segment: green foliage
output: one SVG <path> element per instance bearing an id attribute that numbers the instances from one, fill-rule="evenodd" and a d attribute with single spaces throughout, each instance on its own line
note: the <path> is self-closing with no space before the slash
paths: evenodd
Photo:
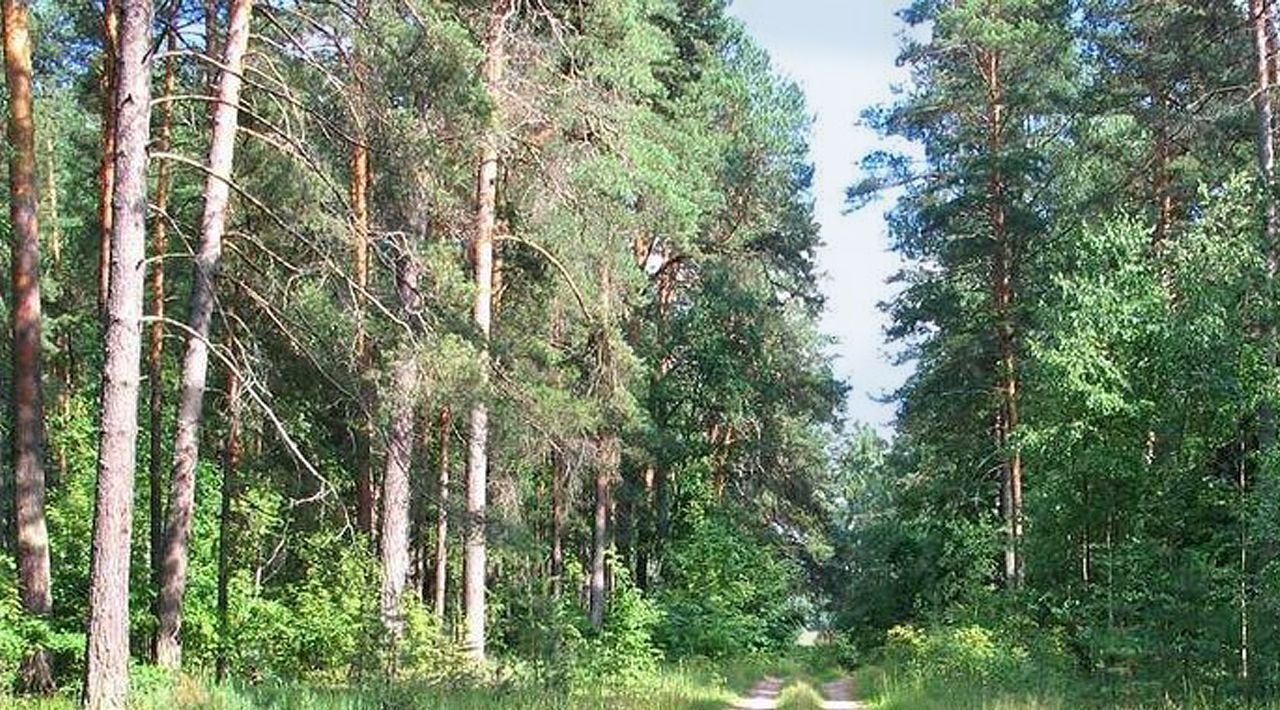
<path id="1" fill-rule="evenodd" d="M 379 582 L 372 558 L 330 533 L 318 533 L 309 537 L 300 549 L 303 574 L 294 581 L 278 587 L 268 595 L 256 591 L 247 575 L 238 575 L 234 587 L 238 592 L 232 614 L 230 648 L 234 654 L 233 665 L 251 678 L 308 679 L 330 683 L 343 681 L 354 673 L 377 670 L 381 632 L 378 614 Z"/>
<path id="2" fill-rule="evenodd" d="M 800 571 L 793 563 L 781 557 L 738 518 L 715 510 L 695 517 L 686 533 L 674 541 L 667 557 L 666 585 L 658 598 L 663 618 L 655 636 L 669 657 L 701 656 L 720 658 L 777 650 L 792 644 L 803 620 L 793 601 L 801 585 Z"/>
<path id="3" fill-rule="evenodd" d="M 24 617 L 18 592 L 13 560 L 6 555 L 0 557 L 0 688 L 15 688 L 19 668 L 28 647 L 28 640 L 23 632 L 24 628 Z"/>
<path id="4" fill-rule="evenodd" d="M 690 693 L 718 706 L 723 682 L 709 665 L 671 674 L 659 661 L 779 650 L 818 602 L 808 596 L 802 575 L 830 552 L 820 497 L 828 472 L 825 455 L 843 396 L 816 325 L 820 310 L 807 112 L 802 95 L 720 3 L 637 0 L 519 3 L 506 29 L 506 76 L 492 96 L 479 76 L 488 19 L 482 2 L 370 0 L 357 6 L 259 7 L 253 13 L 226 238 L 220 263 L 182 623 L 183 676 L 171 676 L 146 665 L 156 628 L 150 504 L 167 508 L 179 366 L 192 272 L 188 255 L 200 231 L 211 83 L 218 71 L 199 57 L 226 21 L 195 2 L 170 3 L 156 19 L 176 24 L 176 53 L 158 36 L 153 136 L 172 109 L 171 143 L 152 152 L 149 202 L 166 170 L 169 204 L 148 225 L 166 225 L 170 243 L 148 245 L 148 268 L 163 272 L 166 327 L 158 378 L 146 378 L 142 396 L 159 395 L 161 415 L 154 429 L 143 405 L 132 526 L 129 614 L 135 698 L 144 706 L 430 705 L 455 690 L 460 703 L 538 705 L 537 693 L 586 706 L 637 706 Z M 0 574 L 0 682 L 11 682 L 19 648 L 35 643 L 55 651 L 55 682 L 71 698 L 82 675 L 96 479 L 102 349 L 95 264 L 100 250 L 97 184 L 105 107 L 100 10 L 84 0 L 35 2 L 38 147 L 43 235 L 48 507 L 54 605 L 52 619 L 35 621 L 17 613 L 9 571 Z M 405 637 L 391 649 L 380 617 L 379 530 L 355 530 L 356 474 L 384 466 L 393 398 L 410 397 L 418 415 L 410 506 L 413 577 L 404 607 Z M 471 665 L 457 647 L 460 530 L 469 524 L 458 485 L 467 455 L 467 411 L 485 401 L 491 415 L 488 606 L 491 665 Z M 493 332 L 484 340 L 473 324 L 474 272 L 467 244 L 474 232 L 478 141 L 496 130 L 500 271 Z M 609 532 L 609 601 L 603 630 L 592 630 L 578 596 L 590 551 L 599 441 L 621 441 Z M 353 145 L 366 147 L 370 166 L 368 282 L 354 265 Z M 439 621 L 421 603 L 439 514 L 449 514 L 447 610 Z M 565 569 L 554 590 L 547 573 L 551 476 L 562 477 Z M 422 375 L 417 392 L 394 392 L 390 364 L 412 356 Z M 223 467 L 233 411 L 241 437 L 236 470 Z M 203 680 L 224 657 L 233 683 L 216 689 Z M 225 384 L 233 367 L 245 397 L 233 408 Z M 434 482 L 442 469 L 454 477 L 448 500 Z M 412 265 L 422 272 L 415 293 L 404 280 Z M 0 382 L 8 384 L 9 358 L 0 358 Z M 161 78 L 172 69 L 172 97 Z"/>
<path id="5" fill-rule="evenodd" d="M 1116 0 L 936 3 L 915 2 L 902 17 L 920 30 L 903 48 L 912 81 L 895 102 L 867 115 L 884 133 L 919 142 L 923 161 L 879 152 L 866 158 L 864 181 L 849 191 L 854 203 L 889 185 L 906 186 L 888 220 L 896 250 L 908 260 L 901 293 L 888 305 L 892 337 L 918 368 L 898 394 L 900 417 L 892 446 L 848 445 L 831 498 L 833 551 L 827 579 L 836 620 L 860 658 L 873 653 L 890 629 L 889 675 L 910 687 L 887 706 L 1017 705 L 1136 704 L 1162 696 L 1206 704 L 1232 697 L 1270 697 L 1271 650 L 1275 608 L 1269 599 L 1274 547 L 1274 457 L 1269 440 L 1276 388 L 1274 254 L 1264 228 L 1275 198 L 1271 186 L 1259 185 L 1248 94 L 1254 68 L 1248 21 L 1231 2 L 1153 4 Z M 1022 465 L 1025 581 L 1003 573 L 1008 504 L 1001 502 L 1001 477 L 1015 451 Z"/>
<path id="6" fill-rule="evenodd" d="M 621 689 L 642 687 L 658 673 L 661 652 L 655 644 L 654 636 L 661 619 L 661 612 L 657 603 L 644 597 L 631 583 L 627 574 L 623 571 L 615 580 L 615 587 L 609 599 L 605 625 L 599 634 L 589 637 L 579 653 L 575 665 L 575 687 L 588 689 L 608 685 Z"/>

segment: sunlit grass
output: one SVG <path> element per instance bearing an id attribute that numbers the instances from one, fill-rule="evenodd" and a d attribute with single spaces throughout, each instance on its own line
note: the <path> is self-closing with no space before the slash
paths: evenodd
<path id="1" fill-rule="evenodd" d="M 185 675 L 160 683 L 148 669 L 145 683 L 136 683 L 129 706 L 143 710 L 173 710 L 178 707 L 211 710 L 255 710 L 265 708 L 288 710 L 380 710 L 387 708 L 458 710 L 511 709 L 547 710 L 574 709 L 591 710 L 598 709 L 640 710 L 646 708 L 670 708 L 674 710 L 705 710 L 724 708 L 775 664 L 758 658 L 732 662 L 693 661 L 664 666 L 657 674 L 620 687 L 603 678 L 595 686 L 568 689 L 518 686 L 476 687 L 436 687 L 408 684 L 361 684 L 333 687 L 296 682 L 262 683 L 252 684 L 236 681 L 219 685 L 204 677 Z M 59 710 L 78 707 L 73 694 L 48 698 L 16 698 L 0 696 L 0 708 Z"/>
<path id="2" fill-rule="evenodd" d="M 788 685 L 783 691 L 780 697 L 779 707 L 784 710 L 821 710 L 823 699 L 821 695 L 810 683 L 801 680 Z"/>
<path id="3" fill-rule="evenodd" d="M 1248 708 L 1260 710 L 1280 710 L 1280 702 L 1248 703 L 1238 699 L 1221 699 L 1204 689 L 1186 688 L 1181 693 L 1140 697 L 1134 688 L 1121 685 L 1111 688 L 1080 680 L 1073 683 L 1062 681 L 1042 683 L 1039 687 L 1016 688 L 998 687 L 973 679 L 955 678 L 924 678 L 911 674 L 875 666 L 860 668 L 855 675 L 860 697 L 870 709 L 879 710 L 1060 710 L 1083 708 L 1135 710 L 1231 710 Z"/>

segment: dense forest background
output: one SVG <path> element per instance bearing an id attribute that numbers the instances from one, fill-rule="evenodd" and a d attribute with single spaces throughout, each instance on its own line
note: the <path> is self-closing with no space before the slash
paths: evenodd
<path id="1" fill-rule="evenodd" d="M 1275 452 L 1280 241 L 1275 185 L 1276 9 L 1264 0 L 918 0 L 902 10 L 908 85 L 863 120 L 923 153 L 867 155 L 849 208 L 890 191 L 890 237 L 905 262 L 887 336 L 915 372 L 899 392 L 892 441 L 841 415 L 846 386 L 833 376 L 824 333 L 804 98 L 728 13 L 726 0 L 108 0 L 3 0 L 9 208 L 0 220 L 9 270 L 1 364 L 4 552 L 0 553 L 0 683 L 15 693 L 79 698 L 93 708 L 164 697 L 214 703 L 221 688 L 378 688 L 385 707 L 472 692 L 529 692 L 561 700 L 628 687 L 655 703 L 652 681 L 673 665 L 789 655 L 802 628 L 824 631 L 820 652 L 845 669 L 879 667 L 885 688 L 945 686 L 947 694 L 1056 693 L 1075 706 L 1189 698 L 1208 704 L 1266 701 L 1280 692 L 1280 454 Z"/>

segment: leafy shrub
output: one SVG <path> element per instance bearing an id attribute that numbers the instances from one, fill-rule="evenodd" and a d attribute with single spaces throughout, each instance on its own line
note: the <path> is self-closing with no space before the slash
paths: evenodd
<path id="1" fill-rule="evenodd" d="M 616 687 L 634 687 L 656 675 L 661 654 L 654 642 L 654 632 L 661 618 L 661 612 L 654 602 L 645 598 L 631 582 L 625 566 L 615 565 L 615 586 L 606 611 L 606 623 L 600 633 L 588 639 L 580 651 L 579 673 L 575 679 L 577 685 L 594 686 L 604 682 Z"/>
<path id="2" fill-rule="evenodd" d="M 326 532 L 311 535 L 302 547 L 302 575 L 280 586 L 269 596 L 262 594 L 244 571 L 233 577 L 229 648 L 233 669 L 251 679 L 307 679 L 325 683 L 338 683 L 365 672 L 380 669 L 381 629 L 377 606 L 380 593 L 375 562 L 369 554 Z"/>
<path id="3" fill-rule="evenodd" d="M 41 648 L 51 653 L 55 675 L 58 680 L 74 683 L 82 671 L 84 658 L 84 637 L 82 633 L 59 631 L 49 619 L 35 618 L 23 612 L 18 589 L 14 560 L 6 555 L 0 555 L 0 690 L 16 688 L 20 667 L 30 648 Z"/>
<path id="4" fill-rule="evenodd" d="M 927 631 L 910 625 L 893 626 L 886 634 L 885 655 L 890 664 L 903 669 L 915 676 L 938 681 L 950 680 L 1011 687 L 1031 681 L 1042 682 L 1048 678 L 1066 676 L 1069 672 L 1069 664 L 1062 649 L 1045 634 L 1032 632 L 1028 642 L 1014 639 L 1021 637 L 1006 630 L 994 630 L 978 624 L 935 627 Z"/>
<path id="5" fill-rule="evenodd" d="M 396 652 L 395 664 L 397 680 L 424 685 L 455 687 L 479 681 L 482 669 L 466 656 L 458 645 L 446 638 L 437 619 L 416 596 L 407 595 L 404 605 L 405 634 Z"/>
<path id="6" fill-rule="evenodd" d="M 5 555 L 0 555 L 0 688 L 10 688 L 14 687 L 26 644 L 26 640 L 20 631 L 22 615 L 19 595 L 17 588 L 12 559 Z"/>
<path id="7" fill-rule="evenodd" d="M 663 617 L 655 636 L 669 657 L 705 656 L 717 659 L 789 647 L 804 618 L 793 599 L 802 582 L 800 570 L 745 525 L 724 512 L 696 516 L 688 533 L 678 538 L 669 553 L 665 587 L 658 598 Z"/>

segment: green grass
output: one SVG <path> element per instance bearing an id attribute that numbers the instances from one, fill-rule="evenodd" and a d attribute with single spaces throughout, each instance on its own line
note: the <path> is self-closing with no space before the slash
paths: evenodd
<path id="1" fill-rule="evenodd" d="M 603 678 L 597 686 L 569 690 L 518 685 L 439 687 L 405 684 L 362 684 L 330 687 L 300 682 L 251 684 L 237 680 L 220 686 L 201 676 L 169 677 L 151 668 L 136 668 L 131 706 L 143 710 L 173 710 L 177 708 L 202 708 L 208 710 L 254 710 L 261 708 L 288 710 L 380 710 L 388 708 L 456 710 L 517 708 L 533 710 L 596 709 L 640 710 L 651 707 L 677 710 L 707 710 L 723 708 L 765 676 L 785 677 L 794 682 L 784 691 L 783 707 L 798 709 L 820 707 L 820 696 L 815 688 L 842 675 L 839 668 L 819 653 L 798 653 L 789 657 L 739 659 L 731 661 L 694 660 L 664 665 L 657 674 L 620 688 Z M 55 710 L 76 708 L 74 694 L 45 699 L 17 699 L 0 696 L 0 708 Z"/>
<path id="2" fill-rule="evenodd" d="M 855 676 L 861 699 L 876 710 L 1060 710 L 1084 708 L 1139 710 L 1234 710 L 1239 709 L 1280 710 L 1280 702 L 1249 703 L 1242 700 L 1217 697 L 1205 689 L 1187 688 L 1176 694 L 1141 690 L 1132 684 L 1117 684 L 1111 687 L 1082 680 L 1070 681 L 1059 678 L 1047 678 L 1037 685 L 1025 687 L 1000 687 L 965 678 L 923 678 L 891 668 L 870 666 L 859 669 Z"/>
<path id="3" fill-rule="evenodd" d="M 821 693 L 806 681 L 801 680 L 792 683 L 785 688 L 780 697 L 779 707 L 783 710 L 820 710 L 823 699 Z"/>
<path id="4" fill-rule="evenodd" d="M 270 683 L 252 684 L 234 681 L 220 686 L 202 677 L 182 676 L 175 679 L 159 679 L 149 670 L 136 680 L 130 706 L 142 710 L 173 710 L 180 707 L 213 710 L 253 710 L 264 708 L 287 710 L 380 710 L 387 708 L 458 710 L 506 709 L 557 710 L 564 708 L 588 710 L 611 708 L 626 710 L 661 707 L 676 710 L 706 710 L 723 708 L 778 664 L 763 660 L 748 659 L 731 662 L 692 661 L 664 666 L 658 674 L 626 687 L 613 687 L 603 680 L 599 686 L 572 690 L 524 686 L 472 687 L 433 687 L 417 685 L 373 684 L 331 687 L 302 683 Z M 0 707 L 36 710 L 70 710 L 77 707 L 74 696 L 70 695 L 38 699 L 0 696 Z"/>

